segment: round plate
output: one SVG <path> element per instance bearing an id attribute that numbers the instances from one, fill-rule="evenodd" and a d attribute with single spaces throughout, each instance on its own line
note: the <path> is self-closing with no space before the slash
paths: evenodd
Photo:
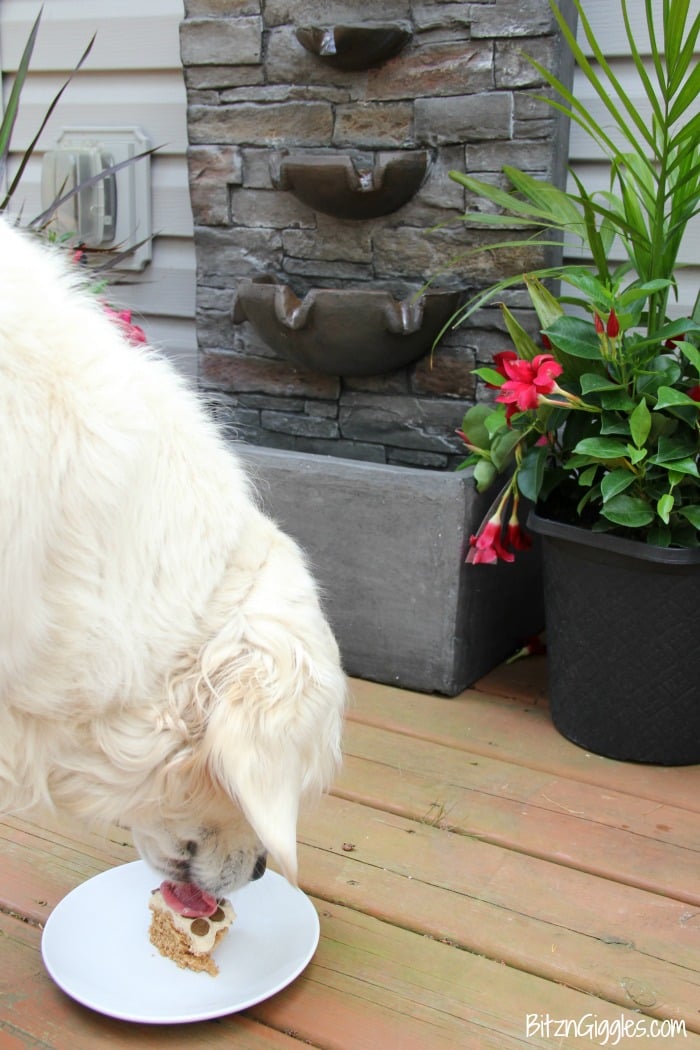
<path id="1" fill-rule="evenodd" d="M 41 948 L 45 966 L 56 984 L 77 1002 L 113 1018 L 142 1023 L 185 1023 L 213 1018 L 247 1008 L 280 991 L 304 970 L 314 953 L 319 939 L 319 918 L 310 900 L 281 876 L 271 871 L 229 896 L 238 916 L 214 956 L 220 971 L 216 977 L 179 968 L 174 962 L 161 956 L 149 941 L 149 894 L 162 880 L 141 860 L 103 872 L 74 889 L 53 910 L 43 932 Z"/>

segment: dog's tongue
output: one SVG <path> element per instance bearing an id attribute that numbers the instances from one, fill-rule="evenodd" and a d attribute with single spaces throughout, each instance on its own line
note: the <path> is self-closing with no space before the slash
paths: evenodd
<path id="1" fill-rule="evenodd" d="M 218 903 L 214 897 L 202 890 L 195 884 L 182 882 L 164 881 L 159 888 L 166 904 L 173 910 L 186 917 L 208 917 L 216 911 Z"/>

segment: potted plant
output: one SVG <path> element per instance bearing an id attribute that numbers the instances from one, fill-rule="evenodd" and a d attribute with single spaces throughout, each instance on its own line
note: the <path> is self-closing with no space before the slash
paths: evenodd
<path id="1" fill-rule="evenodd" d="M 466 413 L 461 430 L 478 488 L 483 491 L 505 475 L 506 481 L 471 544 L 468 558 L 479 565 L 510 561 L 531 542 L 521 523 L 521 496 L 535 504 L 528 526 L 542 536 L 551 704 L 554 724 L 571 739 L 593 751 L 616 758 L 674 764 L 700 761 L 700 651 L 694 619 L 700 593 L 700 329 L 696 315 L 671 319 L 670 300 L 675 290 L 678 253 L 688 224 L 700 207 L 700 115 L 690 112 L 700 87 L 700 68 L 694 57 L 700 18 L 689 19 L 689 0 L 666 0 L 656 26 L 650 0 L 644 3 L 652 60 L 648 69 L 637 48 L 626 0 L 619 0 L 639 87 L 650 113 L 640 112 L 636 92 L 628 92 L 616 78 L 586 18 L 581 0 L 573 0 L 594 60 L 589 60 L 554 3 L 552 7 L 577 63 L 607 111 L 605 127 L 547 70 L 537 67 L 556 95 L 550 103 L 579 124 L 610 159 L 610 190 L 591 194 L 576 177 L 569 192 L 507 168 L 512 193 L 455 172 L 452 177 L 502 209 L 497 213 L 468 212 L 469 221 L 535 228 L 535 238 L 548 244 L 577 235 L 590 262 L 554 266 L 524 277 L 539 322 L 540 342 L 535 342 L 505 305 L 502 309 L 513 346 L 476 374 L 496 391 L 494 403 L 479 403 Z M 452 321 L 457 322 L 523 276 L 515 275 L 477 295 Z M 625 260 L 616 267 L 610 261 L 613 243 L 624 248 Z M 561 282 L 556 296 L 543 283 L 548 277 Z"/>

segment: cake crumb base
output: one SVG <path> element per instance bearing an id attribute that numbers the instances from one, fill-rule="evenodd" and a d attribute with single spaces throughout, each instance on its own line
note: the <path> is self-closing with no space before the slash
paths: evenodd
<path id="1" fill-rule="evenodd" d="M 180 968 L 187 969 L 197 972 L 205 972 L 212 976 L 217 976 L 219 972 L 218 966 L 209 953 L 194 953 L 191 949 L 188 938 L 175 927 L 167 914 L 159 910 L 152 910 L 149 934 L 150 941 L 162 955 L 174 961 Z M 217 931 L 214 947 L 216 947 L 227 933 L 227 928 Z"/>

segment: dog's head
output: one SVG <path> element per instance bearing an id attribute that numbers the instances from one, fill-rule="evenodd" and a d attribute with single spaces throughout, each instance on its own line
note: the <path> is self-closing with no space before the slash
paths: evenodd
<path id="1" fill-rule="evenodd" d="M 297 877 L 296 830 L 300 800 L 327 789 L 339 764 L 342 718 L 347 690 L 336 642 L 318 605 L 314 587 L 294 547 L 285 537 L 277 537 L 264 565 L 256 568 L 254 588 L 236 606 L 237 612 L 198 654 L 196 676 L 186 676 L 175 689 L 188 694 L 176 704 L 183 744 L 164 768 L 157 815 L 150 810 L 132 822 L 135 841 L 144 858 L 170 879 L 193 883 L 217 897 L 264 873 L 268 852 L 293 884 Z M 285 587 L 280 590 L 280 573 L 286 574 Z"/>
<path id="2" fill-rule="evenodd" d="M 162 815 L 132 828 L 134 842 L 141 856 L 157 871 L 173 882 L 193 884 L 218 899 L 255 878 L 261 877 L 266 870 L 267 850 L 238 805 L 212 784 L 210 799 L 202 801 L 198 814 Z"/>

